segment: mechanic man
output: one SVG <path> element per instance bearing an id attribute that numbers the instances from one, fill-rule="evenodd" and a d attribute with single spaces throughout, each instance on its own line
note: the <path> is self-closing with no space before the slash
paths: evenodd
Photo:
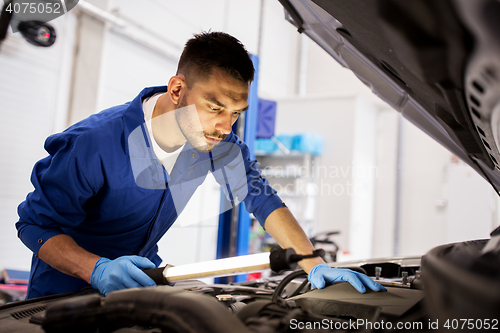
<path id="1" fill-rule="evenodd" d="M 313 247 L 294 217 L 265 179 L 261 178 L 247 147 L 230 129 L 239 115 L 248 108 L 249 87 L 254 75 L 253 63 L 243 45 L 232 36 L 219 32 L 197 34 L 187 42 L 179 61 L 177 74 L 170 79 L 166 87 L 145 88 L 133 101 L 97 113 L 46 140 L 45 148 L 50 155 L 35 164 L 31 180 L 35 188 L 18 207 L 19 219 L 17 226 L 19 238 L 34 252 L 27 297 L 31 298 L 78 290 L 89 285 L 105 294 L 118 289 L 156 285 L 142 270 L 158 266 L 162 261 L 157 254 L 157 242 L 174 222 L 193 193 L 210 171 L 225 191 L 226 197 L 235 203 L 244 201 L 248 210 L 253 213 L 271 236 L 284 248 L 292 247 L 300 254 L 312 253 Z M 365 286 L 377 291 L 386 289 L 364 275 L 353 271 L 329 268 L 319 257 L 299 262 L 315 288 L 322 288 L 333 281 L 348 281 L 361 292 L 366 292 Z"/>

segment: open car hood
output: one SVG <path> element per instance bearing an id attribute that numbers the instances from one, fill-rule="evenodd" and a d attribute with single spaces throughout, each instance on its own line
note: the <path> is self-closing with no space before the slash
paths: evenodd
<path id="1" fill-rule="evenodd" d="M 446 0 L 434 1 L 424 0 L 412 1 L 390 0 L 279 0 L 285 9 L 287 20 L 312 39 L 342 65 L 350 69 L 376 94 L 410 121 L 464 161 L 490 182 L 498 193 L 500 189 L 500 22 L 500 2 L 496 0 Z"/>

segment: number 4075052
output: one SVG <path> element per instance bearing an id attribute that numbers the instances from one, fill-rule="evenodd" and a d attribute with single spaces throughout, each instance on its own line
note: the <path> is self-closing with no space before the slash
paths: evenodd
<path id="1" fill-rule="evenodd" d="M 498 323 L 499 325 L 499 320 L 497 319 L 448 319 L 443 326 L 444 328 L 449 329 L 458 330 L 456 329 L 465 330 L 469 329 L 472 330 L 498 330 L 499 328 Z"/>
<path id="2" fill-rule="evenodd" d="M 10 13 L 20 14 L 21 13 L 26 13 L 37 14 L 35 13 L 44 14 L 61 14 L 61 3 L 32 3 L 28 2 L 18 3 L 14 3 L 10 2 L 5 10 Z"/>

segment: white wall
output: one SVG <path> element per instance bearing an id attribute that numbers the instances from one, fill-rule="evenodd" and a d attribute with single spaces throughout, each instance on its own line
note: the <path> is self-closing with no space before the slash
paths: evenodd
<path id="1" fill-rule="evenodd" d="M 352 194 L 351 215 L 349 233 L 349 246 L 351 259 L 372 258 L 373 243 L 374 205 L 376 178 L 378 177 L 378 169 L 375 163 L 376 151 L 376 129 L 377 109 L 371 104 L 367 102 L 359 96 L 356 100 L 354 125 L 353 132 L 354 137 L 353 142 L 353 149 L 354 153 L 352 163 L 352 185 L 353 189 Z"/>
<path id="2" fill-rule="evenodd" d="M 404 136 L 403 140 L 402 179 L 403 192 L 402 197 L 401 227 L 400 244 L 401 250 L 400 255 L 408 255 L 423 254 L 431 248 L 444 242 L 445 238 L 444 224 L 445 220 L 445 210 L 436 205 L 437 201 L 443 199 L 445 179 L 445 167 L 450 161 L 452 155 L 448 151 L 408 122 L 404 121 L 403 126 Z"/>
<path id="3" fill-rule="evenodd" d="M 285 20 L 283 8 L 278 1 L 270 0 L 264 0 L 263 31 L 260 58 L 261 58 L 259 78 L 259 97 L 273 99 L 282 98 L 296 94 L 296 85 L 298 65 L 298 42 L 300 37 L 295 27 Z"/>
<path id="4" fill-rule="evenodd" d="M 498 224 L 495 214 L 497 209 L 496 205 L 498 201 L 494 192 L 489 184 L 478 174 L 463 162 L 457 159 L 448 164 L 445 172 L 446 182 L 445 192 L 446 202 L 445 200 L 447 214 L 445 220 L 446 243 L 463 241 L 473 239 L 482 239 L 489 238 L 489 234 Z"/>
<path id="5" fill-rule="evenodd" d="M 402 179 L 403 194 L 402 199 L 400 246 L 400 255 L 419 255 L 424 254 L 433 247 L 446 243 L 484 238 L 489 238 L 489 234 L 498 223 L 494 215 L 497 208 L 495 204 L 498 197 L 489 184 L 465 163 L 461 162 L 448 151 L 406 120 L 403 124 L 404 136 L 403 140 Z"/>
<path id="6" fill-rule="evenodd" d="M 175 74 L 176 66 L 175 62 L 147 49 L 122 36 L 109 31 L 104 35 L 104 44 L 101 65 L 99 86 L 98 93 L 99 97 L 95 112 L 133 99 L 138 95 L 140 91 L 146 87 L 165 85 L 169 78 Z"/>
<path id="7" fill-rule="evenodd" d="M 309 42 L 309 49 L 308 73 L 307 80 L 307 93 L 312 95 L 319 94 L 344 93 L 357 94 L 361 94 L 373 101 L 371 91 L 365 86 L 359 80 L 349 69 L 343 67 L 339 64 L 327 53 L 314 42 Z"/>
<path id="8" fill-rule="evenodd" d="M 0 165 L 0 268 L 29 269 L 32 254 L 17 237 L 17 231 L 14 224 L 18 221 L 17 207 L 33 189 L 30 180 L 31 171 L 35 162 L 47 155 L 43 147 L 46 136 L 65 128 L 69 92 L 72 58 L 73 34 L 75 30 L 75 16 L 65 15 L 50 22 L 57 30 L 57 40 L 51 48 L 39 48 L 27 43 L 19 33 L 14 34 L 10 33 L 0 48 L 0 113 L 2 117 L 0 124 L 0 155 L 2 159 Z"/>
<path id="9" fill-rule="evenodd" d="M 318 211 L 316 225 L 316 232 L 341 230 L 341 233 L 336 239 L 343 250 L 347 249 L 349 245 L 348 236 L 351 217 L 352 194 L 352 169 L 354 138 L 356 95 L 331 95 L 333 96 L 320 98 L 301 98 L 297 97 L 278 100 L 278 105 L 276 125 L 276 133 L 295 133 L 312 132 L 321 136 L 325 142 L 323 152 L 318 162 L 319 177 L 318 184 Z"/>
<path id="10" fill-rule="evenodd" d="M 383 108 L 378 110 L 378 114 L 376 123 L 377 127 L 376 140 L 376 154 L 375 161 L 378 173 L 378 176 L 375 181 L 374 210 L 373 245 L 373 257 L 389 257 L 394 255 L 394 232 L 396 216 L 396 183 L 398 136 L 398 123 L 400 114 L 389 108 Z"/>

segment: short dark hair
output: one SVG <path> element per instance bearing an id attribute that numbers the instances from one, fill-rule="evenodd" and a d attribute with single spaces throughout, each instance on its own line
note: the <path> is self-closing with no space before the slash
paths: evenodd
<path id="1" fill-rule="evenodd" d="M 209 32 L 211 31 L 193 35 L 195 36 L 188 40 L 181 55 L 178 65 L 177 74 L 181 73 L 185 75 L 188 87 L 192 87 L 193 83 L 197 80 L 203 80 L 208 78 L 214 68 L 218 68 L 222 70 L 227 74 L 243 83 L 247 83 L 253 81 L 255 71 L 249 54 L 242 43 L 234 37 L 224 32 Z"/>

